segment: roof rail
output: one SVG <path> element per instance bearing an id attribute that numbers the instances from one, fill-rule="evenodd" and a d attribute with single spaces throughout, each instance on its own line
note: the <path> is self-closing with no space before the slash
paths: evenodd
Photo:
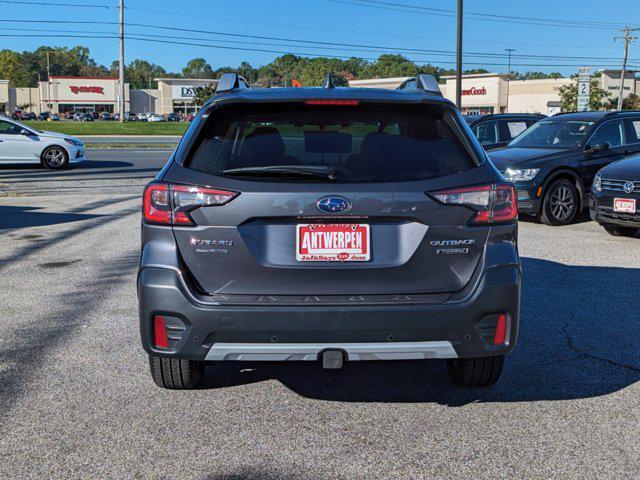
<path id="1" fill-rule="evenodd" d="M 432 94 L 442 96 L 442 93 L 439 87 L 437 80 L 432 75 L 424 74 L 420 74 L 416 77 L 410 78 L 404 81 L 401 85 L 397 87 L 397 90 L 420 90 Z"/>
<path id="2" fill-rule="evenodd" d="M 241 89 L 250 89 L 250 84 L 244 77 L 240 76 L 236 73 L 225 73 L 220 77 L 215 93 L 216 94 L 229 92 Z"/>
<path id="3" fill-rule="evenodd" d="M 322 88 L 328 89 L 332 89 L 336 87 L 335 80 L 334 82 L 334 77 L 331 73 L 327 73 L 325 76 Z"/>

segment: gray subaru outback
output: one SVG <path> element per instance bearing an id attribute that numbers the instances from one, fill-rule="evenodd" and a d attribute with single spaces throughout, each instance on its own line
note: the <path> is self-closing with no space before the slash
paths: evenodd
<path id="1" fill-rule="evenodd" d="M 505 355 L 515 347 L 519 323 L 521 271 L 517 247 L 517 210 L 515 188 L 501 178 L 454 105 L 441 96 L 435 79 L 426 75 L 409 80 L 396 90 L 338 88 L 329 77 L 322 88 L 251 89 L 243 78 L 232 74 L 221 77 L 215 96 L 199 111 L 168 163 L 144 191 L 141 258 L 137 282 L 142 343 L 149 356 L 152 377 L 158 386 L 175 389 L 197 388 L 208 363 L 236 361 L 314 361 L 326 368 L 338 368 L 351 361 L 445 359 L 450 377 L 457 384 L 467 386 L 493 385 L 501 373 Z"/>

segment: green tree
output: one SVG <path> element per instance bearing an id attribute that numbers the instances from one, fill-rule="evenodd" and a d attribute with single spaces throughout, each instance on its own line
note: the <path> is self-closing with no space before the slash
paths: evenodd
<path id="1" fill-rule="evenodd" d="M 382 78 L 395 77 L 416 76 L 420 71 L 417 65 L 402 55 L 392 54 L 383 54 L 373 63 L 367 66 L 362 73 L 361 78 Z"/>
<path id="2" fill-rule="evenodd" d="M 186 66 L 182 70 L 182 75 L 186 78 L 206 79 L 210 79 L 215 78 L 213 69 L 210 64 L 206 62 L 205 58 L 195 58 L 187 62 Z"/>
<path id="3" fill-rule="evenodd" d="M 623 99 L 622 110 L 640 110 L 640 96 L 635 94 L 631 94 Z M 611 98 L 608 98 L 605 104 L 605 109 L 610 110 L 616 110 L 618 103 L 618 97 L 616 96 Z"/>
<path id="4" fill-rule="evenodd" d="M 161 67 L 145 60 L 137 59 L 125 66 L 125 81 L 130 84 L 130 89 L 140 89 L 157 88 L 157 82 L 153 81 L 154 78 L 165 77 L 167 76 L 167 72 Z M 119 61 L 113 61 L 111 68 L 111 74 L 114 76 L 118 76 Z"/>
<path id="5" fill-rule="evenodd" d="M 578 82 L 576 81 L 560 87 L 559 92 L 561 99 L 561 107 L 563 111 L 572 112 L 577 111 Z M 608 94 L 605 90 L 601 88 L 597 79 L 591 79 L 590 86 L 590 108 L 592 111 L 604 109 Z"/>
<path id="6" fill-rule="evenodd" d="M 201 106 L 203 105 L 215 94 L 216 86 L 212 85 L 208 85 L 202 86 L 195 87 L 195 101 L 196 105 Z"/>
<path id="7" fill-rule="evenodd" d="M 36 80 L 36 74 L 31 72 L 24 63 L 20 53 L 9 50 L 0 50 L 0 78 L 9 80 L 12 86 L 19 87 L 25 87 L 35 84 Z"/>
<path id="8" fill-rule="evenodd" d="M 250 62 L 243 61 L 237 69 L 237 73 L 243 77 L 251 83 L 256 83 L 258 75 L 258 70 L 251 66 Z"/>

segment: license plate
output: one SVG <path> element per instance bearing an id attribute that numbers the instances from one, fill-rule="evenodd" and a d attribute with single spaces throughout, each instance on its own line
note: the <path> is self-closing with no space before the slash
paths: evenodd
<path id="1" fill-rule="evenodd" d="M 296 231 L 296 260 L 302 262 L 361 262 L 370 260 L 370 228 L 368 224 L 298 224 Z"/>
<path id="2" fill-rule="evenodd" d="M 625 213 L 636 213 L 636 199 L 618 198 L 614 198 L 614 212 Z"/>

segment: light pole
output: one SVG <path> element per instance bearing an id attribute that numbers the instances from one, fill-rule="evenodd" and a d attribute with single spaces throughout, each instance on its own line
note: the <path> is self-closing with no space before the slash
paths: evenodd
<path id="1" fill-rule="evenodd" d="M 463 0 L 458 0 L 457 23 L 457 41 L 456 64 L 456 104 L 459 110 L 461 108 L 462 90 L 461 86 L 462 80 L 462 52 L 463 44 L 462 46 L 463 38 Z"/>
<path id="2" fill-rule="evenodd" d="M 48 112 L 51 113 L 52 104 L 51 101 L 51 90 L 50 69 L 50 51 L 48 50 L 46 51 L 47 57 L 47 104 Z"/>
<path id="3" fill-rule="evenodd" d="M 511 61 L 512 53 L 516 50 L 511 48 L 508 48 L 504 50 L 508 52 L 508 60 L 507 81 L 507 93 L 506 112 L 504 113 L 509 113 L 509 105 L 510 87 L 510 83 L 511 77 L 510 79 L 511 69 Z"/>
<path id="4" fill-rule="evenodd" d="M 124 54 L 124 0 L 120 0 L 119 3 L 119 100 L 118 104 L 119 112 L 119 120 L 121 124 L 125 122 L 125 91 Z"/>

